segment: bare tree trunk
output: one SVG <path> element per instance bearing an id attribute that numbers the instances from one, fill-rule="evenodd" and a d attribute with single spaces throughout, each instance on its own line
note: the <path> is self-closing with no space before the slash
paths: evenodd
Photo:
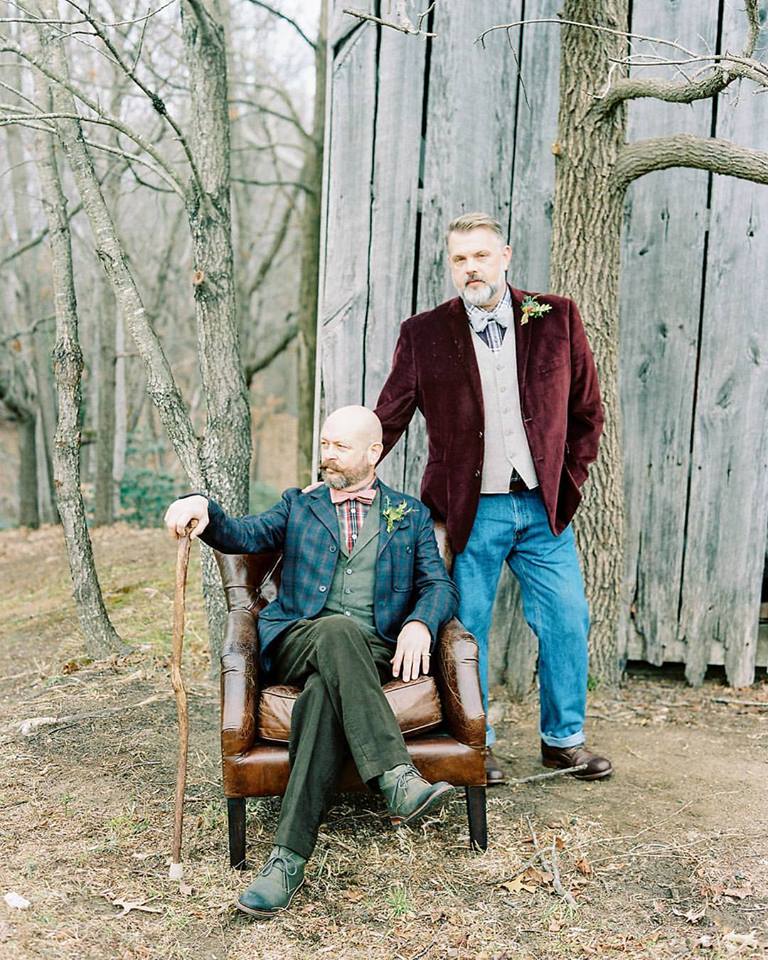
<path id="1" fill-rule="evenodd" d="M 37 462 L 36 439 L 36 419 L 33 411 L 17 421 L 17 427 L 19 438 L 19 522 L 21 526 L 35 528 L 39 527 L 39 517 L 37 495 Z"/>
<path id="2" fill-rule="evenodd" d="M 99 358 L 96 389 L 98 394 L 98 404 L 96 428 L 94 486 L 94 525 L 107 525 L 113 523 L 114 515 L 113 469 L 115 424 L 115 319 L 116 305 L 106 279 L 102 284 L 101 302 L 103 306 L 97 321 Z"/>
<path id="3" fill-rule="evenodd" d="M 54 371 L 58 388 L 59 416 L 54 445 L 54 468 L 58 505 L 63 524 L 77 611 L 89 654 L 97 658 L 128 650 L 112 626 L 105 608 L 96 572 L 80 486 L 79 458 L 80 446 L 79 414 L 83 363 L 79 340 L 69 227 L 66 215 L 66 202 L 58 175 L 53 141 L 49 134 L 37 133 L 37 160 L 43 205 L 48 223 L 55 305 L 57 337 L 54 352 Z M 47 102 L 46 86 L 41 76 L 35 75 L 39 102 Z"/>
<path id="4" fill-rule="evenodd" d="M 603 120 L 590 113 L 595 91 L 603 87 L 607 78 L 608 57 L 623 57 L 625 40 L 612 34 L 562 25 L 560 96 L 550 284 L 554 292 L 571 297 L 584 307 L 584 321 L 599 372 L 606 422 L 599 458 L 591 469 L 583 503 L 574 525 L 584 568 L 592 619 L 590 639 L 592 672 L 609 683 L 617 682 L 620 675 L 617 647 L 621 609 L 623 534 L 623 484 L 618 383 L 620 245 L 623 193 L 612 178 L 614 165 L 625 140 L 625 111 L 619 108 Z M 566 0 L 562 17 L 627 30 L 627 0 Z"/>
<path id="5" fill-rule="evenodd" d="M 45 465 L 44 473 L 38 466 L 38 483 L 40 518 L 43 523 L 60 523 L 55 496 L 52 453 L 57 419 L 56 401 L 51 360 L 52 352 L 52 338 L 46 325 L 40 325 L 32 335 L 33 360 L 40 427 L 41 448 L 39 460 Z"/>
<path id="6" fill-rule="evenodd" d="M 198 333 L 201 376 L 207 407 L 207 422 L 202 454 L 208 490 L 227 510 L 238 514 L 247 513 L 251 443 L 248 395 L 240 355 L 236 310 L 231 225 L 230 169 L 230 134 L 224 33 L 216 0 L 182 0 L 181 8 L 185 51 L 189 70 L 192 106 L 190 146 L 200 180 L 191 179 L 187 204 L 195 261 L 194 288 Z M 212 670 L 216 672 L 226 613 L 221 588 L 204 590 L 209 623 Z M 203 549 L 204 582 L 208 585 L 220 584 L 217 567 L 211 551 Z"/>
<path id="7" fill-rule="evenodd" d="M 115 413 L 113 463 L 113 517 L 118 516 L 121 504 L 120 493 L 126 465 L 128 414 L 126 378 L 125 337 L 125 327 L 121 313 L 118 309 L 115 322 Z"/>
<path id="8" fill-rule="evenodd" d="M 25 346 L 10 358 L 17 385 L 17 427 L 19 438 L 19 521 L 21 526 L 39 527 L 38 484 L 36 441 L 36 395 L 30 390 L 34 379 L 34 365 L 29 362 L 30 354 Z M 20 129 L 12 124 L 5 132 L 11 187 L 11 200 L 16 229 L 16 241 L 21 245 L 29 241 L 32 235 L 29 205 L 29 187 L 26 163 Z M 35 267 L 33 251 L 20 260 L 14 273 L 17 329 L 25 329 L 39 314 L 39 299 L 36 295 L 31 276 Z M 11 86 L 19 88 L 21 72 L 18 64 L 13 64 L 10 73 Z M 18 390 L 23 380 L 25 388 L 22 392 Z"/>
<path id="9" fill-rule="evenodd" d="M 298 472 L 300 485 L 315 479 L 315 466 L 312 462 L 314 429 L 315 380 L 321 222 L 322 173 L 327 69 L 327 40 L 328 0 L 322 0 L 318 32 L 315 50 L 315 72 L 316 82 L 312 136 L 312 142 L 308 144 L 301 179 L 306 186 L 302 219 L 301 278 L 299 310 L 298 357 L 298 375 L 299 397 L 298 411 L 299 453 Z"/>

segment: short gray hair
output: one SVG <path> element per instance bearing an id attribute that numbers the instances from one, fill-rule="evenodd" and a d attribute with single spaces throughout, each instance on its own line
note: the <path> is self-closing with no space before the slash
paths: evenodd
<path id="1" fill-rule="evenodd" d="M 446 244 L 451 233 L 456 232 L 468 232 L 478 228 L 485 228 L 496 234 L 503 243 L 507 243 L 500 223 L 497 219 L 486 213 L 482 212 L 470 212 L 459 216 L 452 220 L 448 225 L 446 232 Z"/>

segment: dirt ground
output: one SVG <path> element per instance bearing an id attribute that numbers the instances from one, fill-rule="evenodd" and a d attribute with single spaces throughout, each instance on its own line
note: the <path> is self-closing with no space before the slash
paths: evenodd
<path id="1" fill-rule="evenodd" d="M 589 706 L 589 741 L 612 756 L 617 773 L 605 783 L 584 784 L 567 777 L 497 788 L 489 794 L 489 850 L 482 856 L 469 852 L 463 798 L 420 830 L 392 831 L 375 796 L 340 797 L 329 817 L 302 891 L 290 912 L 266 924 L 236 913 L 231 902 L 248 877 L 227 868 L 225 815 L 219 775 L 217 689 L 208 677 L 196 554 L 191 576 L 185 661 L 192 722 L 185 836 L 186 892 L 167 879 L 175 776 L 175 707 L 167 674 L 175 549 L 162 531 L 117 527 L 93 532 L 98 568 L 113 623 L 135 651 L 118 661 L 87 662 L 82 653 L 63 546 L 57 529 L 0 533 L 0 750 L 0 898 L 13 893 L 30 903 L 22 910 L 0 900 L 0 958 L 253 960 L 257 958 L 394 958 L 400 960 L 619 957 L 642 958 L 768 956 L 768 683 L 735 692 L 713 681 L 694 691 L 672 676 L 631 675 L 619 691 L 593 690 Z M 492 707 L 501 735 L 499 750 L 513 778 L 538 773 L 535 693 L 526 703 L 509 703 L 500 691 Z M 250 862 L 260 863 L 271 844 L 279 803 L 270 799 L 249 804 L 248 847 Z M 58 718 L 55 723 L 21 725 L 39 717 Z"/>

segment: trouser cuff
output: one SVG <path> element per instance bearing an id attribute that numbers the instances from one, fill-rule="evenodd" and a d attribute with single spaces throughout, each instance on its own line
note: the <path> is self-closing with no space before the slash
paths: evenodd
<path id="1" fill-rule="evenodd" d="M 540 733 L 541 739 L 548 746 L 559 748 L 569 748 L 579 746 L 585 743 L 585 737 L 583 731 L 581 731 L 566 737 L 553 737 Z"/>

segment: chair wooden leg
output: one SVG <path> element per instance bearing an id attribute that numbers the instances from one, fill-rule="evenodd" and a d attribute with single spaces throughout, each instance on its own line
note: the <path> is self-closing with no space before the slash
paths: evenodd
<path id="1" fill-rule="evenodd" d="M 227 798 L 228 828 L 230 867 L 240 870 L 246 869 L 245 855 L 246 837 L 246 798 Z"/>
<path id="2" fill-rule="evenodd" d="M 470 841 L 470 847 L 476 851 L 485 851 L 487 847 L 486 791 L 486 787 L 474 786 L 465 787 Z"/>

